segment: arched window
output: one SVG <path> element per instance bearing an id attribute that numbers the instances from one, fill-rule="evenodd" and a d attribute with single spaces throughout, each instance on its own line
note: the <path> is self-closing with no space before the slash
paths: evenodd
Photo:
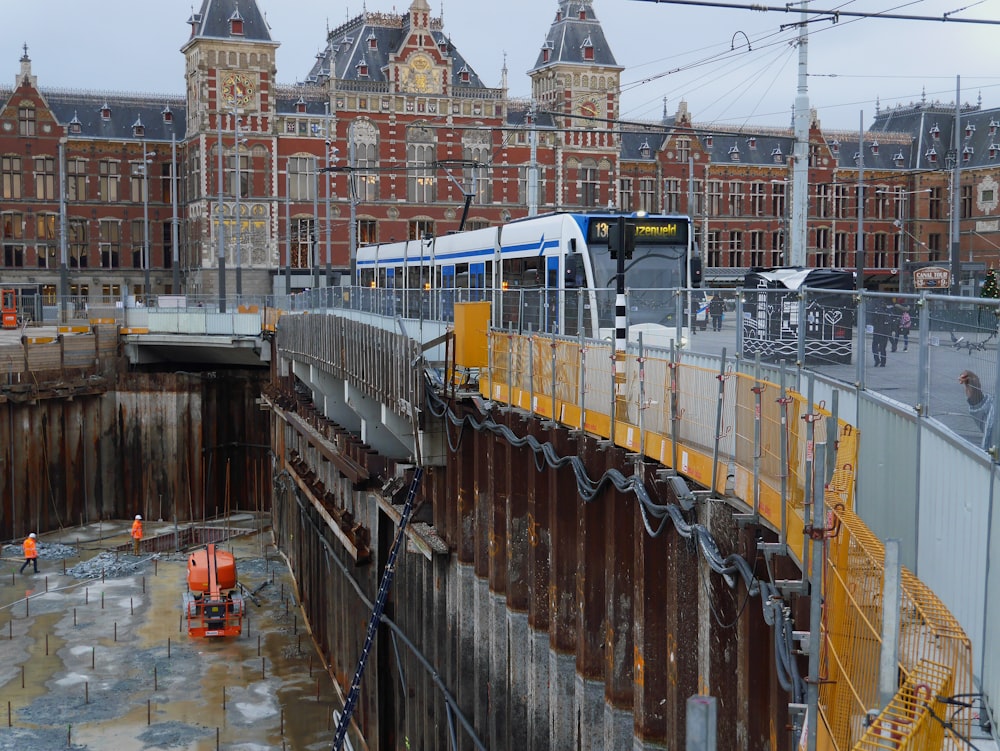
<path id="1" fill-rule="evenodd" d="M 429 128 L 422 126 L 412 126 L 407 129 L 407 199 L 412 202 L 419 203 L 432 203 L 435 199 L 435 177 L 434 173 L 435 153 L 435 143 L 434 132 Z"/>
<path id="2" fill-rule="evenodd" d="M 490 135 L 488 131 L 468 130 L 463 134 L 463 159 L 476 163 L 476 166 L 466 166 L 463 170 L 463 183 L 468 190 L 470 185 L 475 195 L 474 202 L 478 204 L 487 204 L 492 202 L 492 195 L 490 173 L 490 164 L 492 156 Z"/>
<path id="3" fill-rule="evenodd" d="M 355 148 L 355 188 L 357 199 L 363 202 L 372 202 L 378 200 L 379 195 L 378 166 L 379 135 L 377 128 L 370 120 L 355 120 L 352 126 L 352 135 Z"/>

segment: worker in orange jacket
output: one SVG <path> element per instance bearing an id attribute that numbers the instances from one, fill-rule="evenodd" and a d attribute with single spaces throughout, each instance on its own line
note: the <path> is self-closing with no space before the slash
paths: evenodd
<path id="1" fill-rule="evenodd" d="M 138 556 L 140 551 L 140 544 L 143 537 L 143 532 L 142 519 L 141 515 L 136 515 L 131 530 L 131 535 L 133 543 L 133 555 Z"/>
<path id="2" fill-rule="evenodd" d="M 20 569 L 20 573 L 24 574 L 24 570 L 30 562 L 32 564 L 34 573 L 38 573 L 37 562 L 37 556 L 38 556 L 36 539 L 36 535 L 33 531 L 23 542 L 23 551 L 25 560 Z"/>

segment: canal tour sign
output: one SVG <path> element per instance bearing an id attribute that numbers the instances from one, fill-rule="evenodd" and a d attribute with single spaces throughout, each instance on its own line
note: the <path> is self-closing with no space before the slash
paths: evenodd
<path id="1" fill-rule="evenodd" d="M 913 273 L 913 284 L 916 289 L 946 289 L 950 287 L 950 272 L 948 268 L 937 266 L 929 266 L 915 269 Z"/>

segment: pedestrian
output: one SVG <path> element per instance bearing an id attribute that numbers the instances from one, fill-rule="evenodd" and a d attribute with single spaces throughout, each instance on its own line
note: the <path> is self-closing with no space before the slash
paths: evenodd
<path id="1" fill-rule="evenodd" d="M 886 350 L 889 339 L 891 324 L 890 311 L 883 305 L 876 303 L 872 316 L 872 349 L 875 367 L 886 367 Z"/>
<path id="2" fill-rule="evenodd" d="M 725 310 L 725 304 L 720 294 L 716 293 L 712 298 L 709 304 L 709 313 L 711 318 L 713 331 L 722 331 L 722 326 L 723 318 Z"/>
<path id="3" fill-rule="evenodd" d="M 993 395 L 984 393 L 978 375 L 971 371 L 965 370 L 959 376 L 959 383 L 964 385 L 969 413 L 983 434 L 980 447 L 988 451 L 992 442 L 993 426 L 995 418 L 995 400 Z"/>
<path id="4" fill-rule="evenodd" d="M 904 352 L 908 350 L 908 342 L 910 330 L 912 327 L 912 319 L 907 309 L 904 307 L 900 316 L 899 329 L 903 344 L 903 350 Z"/>
<path id="5" fill-rule="evenodd" d="M 32 564 L 34 573 L 38 574 L 37 561 L 38 554 L 37 549 L 36 535 L 33 531 L 23 542 L 23 551 L 25 560 L 20 569 L 19 573 L 23 574 L 25 569 L 29 563 Z"/>
<path id="6" fill-rule="evenodd" d="M 136 515 L 131 530 L 131 534 L 133 546 L 133 555 L 138 556 L 140 552 L 140 546 L 143 536 L 143 532 L 142 519 L 141 515 Z"/>
<path id="7" fill-rule="evenodd" d="M 889 319 L 889 343 L 891 347 L 891 351 L 896 353 L 900 335 L 900 326 L 901 318 L 899 306 L 894 302 L 888 308 L 887 312 Z"/>

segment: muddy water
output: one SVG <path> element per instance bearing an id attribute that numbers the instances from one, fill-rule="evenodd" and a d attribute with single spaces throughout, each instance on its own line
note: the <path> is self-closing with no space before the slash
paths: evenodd
<path id="1" fill-rule="evenodd" d="M 57 573 L 48 573 L 49 594 L 43 593 L 36 576 L 27 583 L 19 576 L 12 583 L 0 567 L 0 750 L 39 751 L 66 748 L 68 738 L 74 749 L 113 749 L 120 751 L 165 748 L 194 751 L 328 748 L 333 736 L 331 712 L 342 705 L 328 676 L 323 672 L 301 616 L 290 596 L 294 585 L 282 561 L 253 534 L 232 543 L 242 581 L 251 591 L 274 578 L 256 594 L 262 607 L 246 602 L 250 623 L 239 638 L 190 640 L 181 616 L 186 567 L 184 555 L 168 555 L 131 577 L 83 582 Z M 38 587 L 25 605 L 26 587 Z M 260 560 L 261 550 L 270 550 L 268 564 Z M 20 686 L 23 666 L 25 687 Z"/>

